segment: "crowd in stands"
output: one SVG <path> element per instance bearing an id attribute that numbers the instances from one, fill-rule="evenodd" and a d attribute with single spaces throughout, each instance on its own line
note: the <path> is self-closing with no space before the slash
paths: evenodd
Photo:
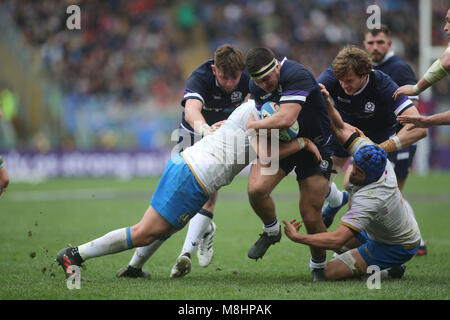
<path id="1" fill-rule="evenodd" d="M 180 56 L 185 47 L 193 44 L 189 42 L 191 29 L 196 27 L 203 31 L 211 54 L 218 45 L 229 42 L 236 44 L 244 51 L 255 46 L 269 46 L 280 56 L 285 56 L 299 61 L 306 66 L 317 76 L 327 67 L 342 46 L 349 43 L 361 45 L 363 31 L 369 15 L 366 10 L 370 4 L 380 5 L 382 22 L 391 26 L 394 37 L 394 51 L 416 67 L 418 54 L 418 1 L 400 0 L 379 1 L 307 0 L 234 0 L 201 0 L 175 1 L 153 0 L 109 0 L 97 1 L 23 0 L 8 2 L 9 8 L 27 43 L 39 50 L 42 62 L 65 92 L 70 92 L 82 95 L 101 94 L 115 95 L 127 102 L 139 101 L 149 95 L 169 96 L 179 100 L 186 77 Z M 81 9 L 81 30 L 67 30 L 66 21 L 69 15 L 66 10 L 70 4 L 77 4 Z M 438 38 L 441 25 L 437 24 L 433 36 Z"/>

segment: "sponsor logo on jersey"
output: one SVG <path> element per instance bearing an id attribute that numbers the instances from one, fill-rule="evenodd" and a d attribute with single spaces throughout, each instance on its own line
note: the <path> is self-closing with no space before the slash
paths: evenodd
<path id="1" fill-rule="evenodd" d="M 351 100 L 342 98 L 343 97 L 338 96 L 337 99 L 338 100 L 342 102 L 349 103 L 351 103 Z"/>
<path id="2" fill-rule="evenodd" d="M 367 102 L 365 105 L 365 109 L 363 110 L 367 113 L 373 113 L 375 109 L 375 104 L 372 102 Z"/>

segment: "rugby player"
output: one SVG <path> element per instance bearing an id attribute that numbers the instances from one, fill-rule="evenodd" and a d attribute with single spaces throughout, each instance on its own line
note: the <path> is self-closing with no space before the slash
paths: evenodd
<path id="1" fill-rule="evenodd" d="M 418 114 L 417 109 L 409 98 L 403 95 L 396 100 L 393 99 L 392 94 L 399 87 L 392 79 L 382 71 L 372 69 L 372 61 L 366 52 L 354 46 L 347 46 L 338 53 L 331 66 L 319 76 L 318 82 L 324 85 L 334 102 L 337 109 L 344 121 L 362 130 L 367 137 L 384 148 L 387 153 L 400 150 L 409 146 L 427 135 L 426 129 L 411 129 L 409 124 L 396 132 L 398 124 L 396 117 L 401 114 Z M 348 193 L 339 191 L 333 182 L 327 197 L 328 205 L 323 208 L 322 216 L 327 229 L 331 224 L 338 210 L 348 202 Z M 336 142 L 333 146 L 334 151 L 333 162 L 337 170 L 342 168 L 351 155 Z M 351 165 L 347 172 L 347 178 L 351 169 Z"/>
<path id="2" fill-rule="evenodd" d="M 318 84 L 309 70 L 299 63 L 285 58 L 276 59 L 274 53 L 266 48 L 254 48 L 247 53 L 246 62 L 246 67 L 251 77 L 250 86 L 250 92 L 258 109 L 267 101 L 277 102 L 280 106 L 280 110 L 269 117 L 257 121 L 251 117 L 247 123 L 247 128 L 256 130 L 265 129 L 286 129 L 298 121 L 299 127 L 299 136 L 307 137 L 315 143 L 322 156 L 322 160 L 319 164 L 312 158 L 310 153 L 300 151 L 280 161 L 279 168 L 274 175 L 267 175 L 260 173 L 263 166 L 260 161 L 253 163 L 250 172 L 248 189 L 249 199 L 252 207 L 263 223 L 263 232 L 258 239 L 250 248 L 248 252 L 248 257 L 256 260 L 263 257 L 269 246 L 279 242 L 281 238 L 281 227 L 276 214 L 275 205 L 270 195 L 272 191 L 280 181 L 294 169 L 296 174 L 301 195 L 300 200 L 300 212 L 308 233 L 318 233 L 327 231 L 321 219 L 321 210 L 328 188 L 332 165 L 331 148 L 333 137 L 325 107 L 325 103 Z M 326 253 L 323 249 L 311 247 L 310 267 L 314 281 L 324 280 L 324 269 L 326 261 Z"/>
<path id="3" fill-rule="evenodd" d="M 384 149 L 375 144 L 364 136 L 354 127 L 344 122 L 330 100 L 328 91 L 322 85 L 322 89 L 327 101 L 327 107 L 336 139 L 354 157 L 354 163 L 350 177 L 350 185 L 351 207 L 342 218 L 339 227 L 333 232 L 327 232 L 315 234 L 298 234 L 301 224 L 294 219 L 288 222 L 284 220 L 286 234 L 292 241 L 307 245 L 333 250 L 340 253 L 325 266 L 325 275 L 328 280 L 338 280 L 363 276 L 367 274 L 367 266 L 377 266 L 381 269 L 392 268 L 381 272 L 381 278 L 401 278 L 406 268 L 402 265 L 413 257 L 419 248 L 421 238 L 419 229 L 411 208 L 398 189 L 396 175 Z"/>
<path id="4" fill-rule="evenodd" d="M 214 54 L 214 58 L 206 61 L 193 71 L 187 81 L 181 104 L 184 109 L 182 114 L 177 147 L 181 151 L 197 142 L 203 137 L 210 134 L 222 124 L 236 107 L 245 101 L 248 95 L 249 76 L 244 67 L 244 58 L 242 52 L 237 48 L 229 44 L 225 44 L 218 47 Z M 207 267 L 211 262 L 214 254 L 213 242 L 216 226 L 213 220 L 213 213 L 218 193 L 212 195 L 194 218 L 190 221 L 186 237 L 181 251 L 171 271 L 171 277 L 180 277 L 186 275 L 191 269 L 191 257 L 198 248 L 197 257 L 200 266 Z M 146 275 L 142 270 L 142 266 L 158 249 L 167 238 L 162 238 L 154 242 L 151 246 L 137 249 L 127 267 L 121 269 L 116 273 L 117 277 L 141 277 Z"/>

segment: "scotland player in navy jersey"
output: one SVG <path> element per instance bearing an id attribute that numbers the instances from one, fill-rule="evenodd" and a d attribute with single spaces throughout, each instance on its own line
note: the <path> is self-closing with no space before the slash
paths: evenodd
<path id="1" fill-rule="evenodd" d="M 300 130 L 298 135 L 306 137 L 314 141 L 322 156 L 323 160 L 319 163 L 313 159 L 309 153 L 300 151 L 280 161 L 278 171 L 272 175 L 264 175 L 261 171 L 265 165 L 258 161 L 252 165 L 249 178 L 248 192 L 251 205 L 264 224 L 263 231 L 259 238 L 248 251 L 249 258 L 254 259 L 262 258 L 270 245 L 280 241 L 281 237 L 281 227 L 276 215 L 274 203 L 270 195 L 272 191 L 281 180 L 295 168 L 301 196 L 300 201 L 300 212 L 308 233 L 318 233 L 327 231 L 321 219 L 321 208 L 326 195 L 332 166 L 331 147 L 333 136 L 326 110 L 325 103 L 319 87 L 310 71 L 300 64 L 294 61 L 286 59 L 276 59 L 273 52 L 266 48 L 254 48 L 247 53 L 246 67 L 252 79 L 249 86 L 251 95 L 259 109 L 267 101 L 277 102 L 280 106 L 280 110 L 269 117 L 261 120 L 256 120 L 251 117 L 247 123 L 247 129 L 286 129 L 298 120 Z M 326 251 L 312 246 L 311 253 L 310 267 L 314 281 L 324 280 L 324 269 L 326 261 Z"/>
<path id="2" fill-rule="evenodd" d="M 403 96 L 396 100 L 392 99 L 392 95 L 398 87 L 390 77 L 381 71 L 372 69 L 372 61 L 366 52 L 354 46 L 348 46 L 340 51 L 329 68 L 319 76 L 318 80 L 328 91 L 344 121 L 362 130 L 366 136 L 389 152 L 396 151 L 408 146 L 426 136 L 426 131 L 422 129 L 416 129 L 410 130 L 410 126 L 406 126 L 396 133 L 397 125 L 396 117 L 401 114 L 419 114 L 409 97 Z M 328 205 L 323 208 L 322 214 L 326 227 L 330 226 L 334 217 L 340 208 L 348 202 L 348 193 L 339 191 L 333 182 L 327 197 Z M 333 146 L 334 151 L 333 162 L 337 168 L 342 168 L 350 155 L 337 144 Z"/>
<path id="3" fill-rule="evenodd" d="M 392 42 L 390 38 L 390 29 L 385 25 L 381 25 L 379 29 L 367 29 L 365 33 L 364 48 L 369 54 L 373 62 L 373 68 L 382 71 L 391 77 L 394 82 L 399 86 L 415 84 L 416 78 L 411 68 L 391 50 Z M 398 151 L 389 152 L 388 156 L 389 160 L 393 163 L 399 189 L 402 191 L 407 179 L 417 147 L 415 143 Z M 422 241 L 416 256 L 426 255 L 427 251 L 425 243 Z M 415 107 L 418 108 L 418 96 L 415 94 L 408 98 L 413 102 Z M 403 125 L 398 125 L 397 132 L 401 129 Z"/>
<path id="4" fill-rule="evenodd" d="M 372 59 L 374 69 L 382 71 L 391 77 L 394 82 L 399 86 L 416 83 L 416 79 L 414 74 L 410 67 L 401 59 L 395 55 L 391 50 L 392 40 L 389 39 L 390 31 L 387 26 L 381 25 L 380 29 L 368 29 L 365 34 L 364 47 Z M 399 188 L 402 191 L 408 175 L 417 147 L 414 144 L 401 150 L 389 153 L 389 159 L 394 165 L 396 175 Z M 408 97 L 414 104 L 417 109 L 418 106 L 418 95 Z M 396 130 L 400 130 L 401 126 Z"/>
<path id="5" fill-rule="evenodd" d="M 182 151 L 194 144 L 205 136 L 213 133 L 235 109 L 245 101 L 249 93 L 248 86 L 250 78 L 248 74 L 244 69 L 244 57 L 240 50 L 229 44 L 224 44 L 215 51 L 214 58 L 206 61 L 193 71 L 187 81 L 181 104 L 184 108 L 179 131 L 180 135 L 177 147 Z M 191 257 L 198 247 L 197 256 L 201 267 L 208 267 L 213 257 L 212 243 L 216 227 L 212 219 L 217 196 L 216 191 L 189 223 L 188 231 L 182 250 L 171 272 L 171 277 L 182 277 L 191 271 Z M 128 266 L 119 270 L 117 277 L 144 277 L 145 273 L 141 269 L 144 264 L 167 238 L 162 238 L 143 248 L 139 248 L 139 252 L 135 253 Z"/>

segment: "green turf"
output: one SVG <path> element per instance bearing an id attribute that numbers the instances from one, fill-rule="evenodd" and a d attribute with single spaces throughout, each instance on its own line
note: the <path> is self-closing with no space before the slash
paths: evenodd
<path id="1" fill-rule="evenodd" d="M 134 224 L 140 219 L 148 204 L 151 193 L 157 185 L 157 179 L 135 179 L 128 181 L 109 179 L 57 179 L 37 184 L 12 184 L 0 199 L 0 299 L 228 299 L 289 300 L 328 299 L 450 299 L 450 218 L 449 173 L 434 173 L 426 177 L 411 176 L 405 190 L 406 197 L 412 205 L 429 250 L 428 256 L 415 258 L 408 262 L 405 280 L 382 280 L 381 290 L 369 290 L 364 281 L 312 283 L 309 268 L 309 247 L 293 243 L 284 236 L 279 244 L 271 247 L 263 259 L 256 262 L 247 258 L 247 250 L 261 231 L 262 225 L 249 205 L 246 192 L 247 182 L 246 177 L 240 177 L 220 192 L 214 219 L 218 227 L 214 243 L 215 255 L 212 265 L 202 269 L 194 256 L 192 273 L 182 279 L 169 279 L 170 270 L 182 246 L 187 228 L 182 230 L 165 243 L 146 265 L 152 276 L 151 280 L 115 279 L 115 272 L 129 261 L 132 251 L 90 260 L 81 275 L 89 280 L 81 283 L 81 290 L 68 290 L 62 271 L 53 261 L 58 250 L 69 244 L 78 245 L 103 235 L 112 230 Z M 298 190 L 294 177 L 287 177 L 274 191 L 279 219 L 298 218 Z M 330 230 L 337 228 L 335 222 Z"/>

